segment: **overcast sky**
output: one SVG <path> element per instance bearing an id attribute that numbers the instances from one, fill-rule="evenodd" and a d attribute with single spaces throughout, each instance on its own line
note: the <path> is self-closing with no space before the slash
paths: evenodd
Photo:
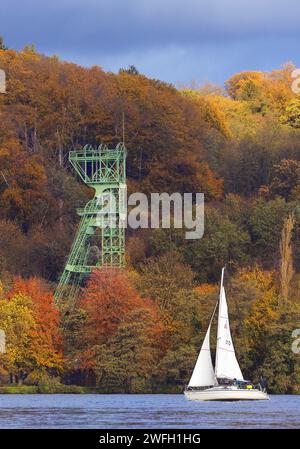
<path id="1" fill-rule="evenodd" d="M 170 82 L 188 84 L 193 80 L 201 83 L 208 81 L 221 84 L 232 74 L 244 70 L 270 70 L 278 67 L 285 62 L 292 61 L 300 68 L 300 0 L 294 0 L 84 0 L 0 0 L 0 33 L 4 38 L 8 46 L 19 49 L 28 44 L 35 44 L 38 51 L 48 55 L 57 54 L 63 59 L 75 62 L 86 66 L 97 64 L 108 70 L 116 71 L 133 63 L 143 74 Z"/>

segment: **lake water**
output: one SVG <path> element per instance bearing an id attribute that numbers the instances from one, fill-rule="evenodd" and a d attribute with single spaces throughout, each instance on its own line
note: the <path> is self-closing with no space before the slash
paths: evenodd
<path id="1" fill-rule="evenodd" d="M 270 401 L 238 402 L 203 402 L 187 401 L 183 395 L 47 395 L 9 395 L 0 395 L 0 428 L 95 428 L 99 429 L 122 428 L 222 428 L 300 428 L 300 396 L 285 395 L 287 396 L 272 395 Z"/>

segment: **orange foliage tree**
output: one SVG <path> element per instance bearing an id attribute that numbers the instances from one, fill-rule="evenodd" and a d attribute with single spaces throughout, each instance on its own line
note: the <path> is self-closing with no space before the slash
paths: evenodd
<path id="1" fill-rule="evenodd" d="M 81 301 L 81 306 L 87 313 L 86 329 L 85 338 L 89 341 L 89 345 L 98 343 L 102 340 L 108 338 L 114 333 L 124 316 L 129 312 L 141 305 L 141 300 L 130 283 L 129 278 L 123 274 L 120 270 L 112 268 L 95 270 L 91 275 L 89 279 Z"/>
<path id="2" fill-rule="evenodd" d="M 140 297 L 133 286 L 133 282 L 128 274 L 119 269 L 113 268 L 96 269 L 91 275 L 82 296 L 80 307 L 86 312 L 86 318 L 82 335 L 84 342 L 84 347 L 81 353 L 78 355 L 82 362 L 84 368 L 99 368 L 99 361 L 97 355 L 99 352 L 107 351 L 106 344 L 109 348 L 119 338 L 118 335 L 126 334 L 128 338 L 132 338 L 132 351 L 136 352 L 138 346 L 136 342 L 134 344 L 135 333 L 137 339 L 143 340 L 143 345 L 151 345 L 151 351 L 153 357 L 154 348 L 163 348 L 165 344 L 163 339 L 164 329 L 160 319 L 159 310 L 152 301 Z M 142 325 L 139 321 L 142 316 L 145 321 L 143 325 L 144 335 L 140 332 L 140 326 Z M 116 350 L 120 350 L 119 346 Z M 135 357 L 139 357 L 136 353 Z"/>

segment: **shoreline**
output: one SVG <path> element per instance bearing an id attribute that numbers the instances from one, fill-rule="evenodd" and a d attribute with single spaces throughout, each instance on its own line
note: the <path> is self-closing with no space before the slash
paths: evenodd
<path id="1" fill-rule="evenodd" d="M 3 394 L 82 394 L 109 395 L 113 394 L 116 395 L 120 394 L 133 395 L 141 394 L 145 395 L 172 394 L 177 395 L 183 394 L 183 391 L 173 391 L 141 392 L 143 391 L 136 392 L 114 391 L 106 391 L 96 387 L 86 387 L 74 385 L 63 385 L 60 387 L 53 388 L 49 388 L 41 386 L 29 386 L 25 385 L 21 386 L 1 385 L 0 388 L 0 395 Z M 290 392 L 282 393 L 270 393 L 272 394 L 285 396 L 286 395 L 291 395 L 296 396 L 300 395 L 300 391 L 291 393 Z"/>

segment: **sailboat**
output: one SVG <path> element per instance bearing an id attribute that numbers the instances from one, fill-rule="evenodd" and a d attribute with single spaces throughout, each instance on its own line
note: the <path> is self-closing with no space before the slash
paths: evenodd
<path id="1" fill-rule="evenodd" d="M 221 278 L 220 294 L 211 318 L 202 346 L 189 383 L 184 392 L 187 399 L 191 400 L 214 401 L 256 400 L 268 400 L 269 398 L 263 385 L 256 387 L 249 381 L 245 381 L 236 357 L 230 330 L 226 297 L 225 290 L 223 285 L 224 275 L 224 269 L 223 267 Z M 210 348 L 210 334 L 212 322 L 219 304 L 218 315 L 217 340 L 215 370 L 213 367 Z"/>

